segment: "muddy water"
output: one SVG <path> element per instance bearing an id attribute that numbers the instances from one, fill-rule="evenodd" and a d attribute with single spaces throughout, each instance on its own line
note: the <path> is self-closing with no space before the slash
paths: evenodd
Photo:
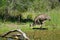
<path id="1" fill-rule="evenodd" d="M 49 31 L 45 30 L 33 30 L 35 31 L 30 31 L 26 32 L 28 36 L 31 40 L 60 40 L 60 30 L 53 30 Z"/>

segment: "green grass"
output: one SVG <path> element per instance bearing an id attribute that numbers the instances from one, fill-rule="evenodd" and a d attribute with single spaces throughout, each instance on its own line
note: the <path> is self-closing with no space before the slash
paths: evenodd
<path id="1" fill-rule="evenodd" d="M 60 40 L 60 9 L 55 9 L 57 10 L 53 10 L 49 12 L 46 13 L 51 16 L 51 21 L 50 22 L 48 21 L 41 27 L 46 28 L 48 28 L 48 30 L 40 30 L 36 29 L 38 30 L 34 30 L 31 28 L 30 27 L 29 25 L 32 24 L 28 22 L 26 23 L 21 23 L 13 22 L 15 23 L 9 22 L 2 23 L 0 20 L 0 35 L 5 33 L 6 32 L 10 31 L 8 30 L 20 29 L 26 33 L 28 37 L 32 40 Z M 34 27 L 34 28 L 38 27 L 39 28 L 41 26 L 37 25 L 35 26 Z M 37 15 L 35 12 L 34 16 Z M 24 16 L 26 16 L 25 14 Z"/>
<path id="2" fill-rule="evenodd" d="M 28 37 L 32 40 L 41 40 L 39 39 L 44 40 L 54 40 L 58 39 L 59 40 L 60 38 L 60 30 L 59 32 L 58 28 L 53 29 L 53 28 L 49 26 L 45 26 L 43 25 L 44 28 L 48 28 L 48 30 L 40 30 L 38 29 L 34 30 L 31 28 L 30 28 L 29 24 L 31 23 L 28 23 L 24 24 L 26 23 L 22 24 L 24 23 L 20 24 L 8 22 L 4 22 L 6 23 L 1 23 L 0 26 L 0 35 L 1 35 L 11 30 L 18 29 L 20 29 L 27 34 Z M 33 27 L 35 27 L 35 28 L 40 26 L 37 26 L 39 25 Z"/>

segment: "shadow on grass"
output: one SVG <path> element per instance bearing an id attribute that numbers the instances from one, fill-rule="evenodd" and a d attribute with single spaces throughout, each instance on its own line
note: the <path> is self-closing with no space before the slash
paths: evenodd
<path id="1" fill-rule="evenodd" d="M 32 29 L 43 30 L 48 30 L 48 28 L 34 28 Z"/>

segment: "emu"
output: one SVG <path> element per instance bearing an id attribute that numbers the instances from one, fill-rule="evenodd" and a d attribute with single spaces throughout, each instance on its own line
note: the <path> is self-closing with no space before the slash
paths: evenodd
<path id="1" fill-rule="evenodd" d="M 42 25 L 47 21 L 45 20 L 49 20 L 50 21 L 51 20 L 50 16 L 49 16 L 46 14 L 41 14 L 37 16 L 36 16 L 32 24 L 30 25 L 31 27 L 37 24 L 40 25 L 41 25 L 40 28 L 42 28 Z"/>

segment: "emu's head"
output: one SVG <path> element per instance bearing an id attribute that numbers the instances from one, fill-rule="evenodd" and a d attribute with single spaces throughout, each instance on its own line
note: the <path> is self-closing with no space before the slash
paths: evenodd
<path id="1" fill-rule="evenodd" d="M 49 16 L 47 16 L 46 19 L 50 21 L 51 21 L 51 17 Z"/>

